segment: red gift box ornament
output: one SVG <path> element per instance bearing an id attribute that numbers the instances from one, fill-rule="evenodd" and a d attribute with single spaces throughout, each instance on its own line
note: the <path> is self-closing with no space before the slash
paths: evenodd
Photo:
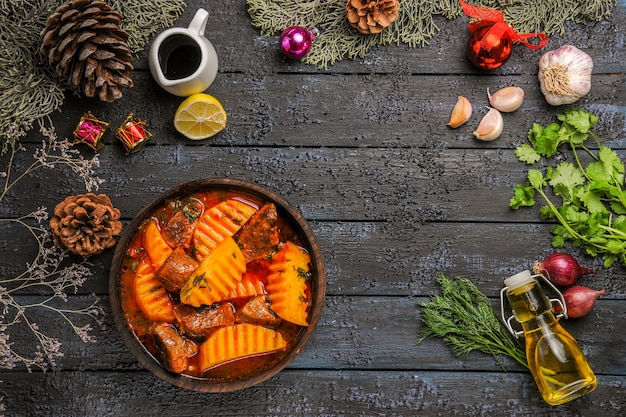
<path id="1" fill-rule="evenodd" d="M 110 124 L 97 119 L 89 112 L 88 112 L 82 116 L 76 128 L 73 133 L 74 139 L 74 143 L 84 143 L 95 151 L 101 150 L 104 145 L 103 137 Z"/>
<path id="2" fill-rule="evenodd" d="M 131 113 L 117 130 L 117 136 L 124 146 L 128 155 L 137 151 L 147 143 L 147 142 L 153 135 L 145 129 L 146 121 L 133 118 L 133 114 Z"/>
<path id="3" fill-rule="evenodd" d="M 540 49 L 547 45 L 549 40 L 545 33 L 531 33 L 519 34 L 505 21 L 503 12 L 497 9 L 483 8 L 467 4 L 464 0 L 460 0 L 461 7 L 466 15 L 479 20 L 467 24 L 471 34 L 468 44 L 467 54 L 470 61 L 477 67 L 488 70 L 499 68 L 510 56 L 514 42 L 519 42 L 534 50 Z M 539 44 L 531 44 L 527 40 L 534 37 L 538 38 Z"/>

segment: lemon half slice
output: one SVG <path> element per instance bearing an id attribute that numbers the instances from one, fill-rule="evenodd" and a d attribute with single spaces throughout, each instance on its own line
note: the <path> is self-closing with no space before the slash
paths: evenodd
<path id="1" fill-rule="evenodd" d="M 192 95 L 183 101 L 176 111 L 174 118 L 174 126 L 176 130 L 188 138 L 194 140 L 199 140 L 208 138 L 215 135 L 226 127 L 227 121 L 227 114 L 220 102 L 213 96 L 203 93 L 198 93 Z"/>

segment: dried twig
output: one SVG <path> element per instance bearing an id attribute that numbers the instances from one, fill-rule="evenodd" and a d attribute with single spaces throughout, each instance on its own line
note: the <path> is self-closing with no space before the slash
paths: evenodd
<path id="1" fill-rule="evenodd" d="M 45 207 L 40 207 L 34 211 L 18 218 L 0 218 L 0 225 L 23 228 L 36 243 L 37 253 L 23 272 L 13 277 L 0 277 L 0 284 L 0 368 L 10 369 L 22 363 L 30 372 L 35 367 L 45 370 L 50 366 L 54 367 L 58 358 L 62 357 L 61 342 L 55 337 L 48 335 L 36 324 L 34 311 L 51 311 L 65 321 L 83 342 L 96 342 L 91 334 L 92 324 L 81 324 L 87 319 L 103 325 L 104 310 L 95 297 L 87 306 L 70 309 L 64 307 L 68 293 L 76 293 L 92 273 L 84 259 L 80 263 L 68 262 L 69 253 L 55 244 L 46 221 L 49 217 Z M 0 190 L 0 207 L 10 191 L 14 190 L 20 181 L 38 169 L 67 166 L 82 179 L 87 190 L 96 190 L 103 181 L 95 175 L 95 168 L 100 164 L 96 155 L 89 160 L 83 158 L 77 150 L 71 149 L 68 140 L 58 140 L 53 129 L 44 132 L 48 139 L 33 155 L 34 161 L 20 173 L 13 172 L 16 154 L 25 150 L 20 144 L 11 145 L 7 168 L 0 175 L 3 180 Z M 18 346 L 11 339 L 12 334 L 25 328 L 32 337 L 32 345 L 21 340 Z M 33 297 L 19 297 L 24 293 L 42 295 Z M 31 346 L 34 351 L 27 351 Z"/>

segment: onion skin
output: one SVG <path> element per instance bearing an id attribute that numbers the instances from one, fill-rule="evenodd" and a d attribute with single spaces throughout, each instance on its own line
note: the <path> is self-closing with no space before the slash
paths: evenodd
<path id="1" fill-rule="evenodd" d="M 537 261 L 533 268 L 534 273 L 545 275 L 551 282 L 560 287 L 566 287 L 574 284 L 582 275 L 589 274 L 595 274 L 595 271 L 581 267 L 577 261 L 570 255 L 564 252 L 555 252 L 547 257 L 542 261 Z"/>
<path id="2" fill-rule="evenodd" d="M 591 312 L 597 298 L 605 294 L 607 290 L 594 290 L 583 286 L 578 285 L 569 288 L 563 291 L 563 295 L 567 309 L 567 316 L 570 318 L 579 318 L 584 316 Z"/>

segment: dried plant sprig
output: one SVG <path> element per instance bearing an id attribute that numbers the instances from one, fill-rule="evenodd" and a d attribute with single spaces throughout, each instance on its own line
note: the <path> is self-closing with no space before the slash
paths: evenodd
<path id="1" fill-rule="evenodd" d="M 42 142 L 42 147 L 35 151 L 33 163 L 15 178 L 11 179 L 14 159 L 17 152 L 26 150 L 19 144 L 15 144 L 11 145 L 11 149 L 8 166 L 6 171 L 0 173 L 0 178 L 4 178 L 4 186 L 0 195 L 0 204 L 6 195 L 20 180 L 29 175 L 36 170 L 42 168 L 53 168 L 58 165 L 65 165 L 72 169 L 84 183 L 85 187 L 87 191 L 97 191 L 104 180 L 94 175 L 95 168 L 99 167 L 99 159 L 97 153 L 90 159 L 86 159 L 81 155 L 79 150 L 71 148 L 71 144 L 67 139 L 59 140 L 53 127 L 49 128 L 44 127 L 42 130 L 43 135 L 49 139 Z"/>
<path id="2" fill-rule="evenodd" d="M 70 293 L 76 294 L 88 277 L 93 275 L 85 259 L 77 263 L 71 261 L 69 252 L 55 244 L 47 223 L 48 213 L 46 207 L 40 207 L 30 213 L 16 218 L 0 218 L 0 223 L 24 229 L 36 243 L 36 254 L 32 260 L 26 263 L 24 271 L 13 277 L 0 277 L 0 368 L 10 369 L 22 363 L 30 372 L 35 367 L 44 370 L 57 365 L 57 360 L 63 356 L 59 339 L 45 333 L 36 322 L 37 313 L 44 311 L 52 312 L 62 319 L 83 342 L 95 342 L 95 337 L 91 334 L 92 326 L 89 322 L 94 321 L 102 327 L 105 311 L 94 294 L 86 307 L 65 308 Z M 39 169 L 67 166 L 80 177 L 88 191 L 97 190 L 104 181 L 95 175 L 95 170 L 99 165 L 97 155 L 88 160 L 82 157 L 78 151 L 70 148 L 70 142 L 66 139 L 59 141 L 52 127 L 43 131 L 46 138 L 41 147 L 34 152 L 33 162 L 20 173 L 13 172 L 16 154 L 26 150 L 21 144 L 11 145 L 6 170 L 0 173 L 0 178 L 4 178 L 0 192 L 0 207 L 10 190 L 15 188 L 22 179 Z M 32 340 L 25 344 L 21 339 L 18 348 L 12 338 L 13 334 L 26 329 Z M 20 294 L 42 294 L 26 297 Z M 25 345 L 33 349 L 29 352 Z M 24 331 L 19 335 L 24 338 Z"/>

